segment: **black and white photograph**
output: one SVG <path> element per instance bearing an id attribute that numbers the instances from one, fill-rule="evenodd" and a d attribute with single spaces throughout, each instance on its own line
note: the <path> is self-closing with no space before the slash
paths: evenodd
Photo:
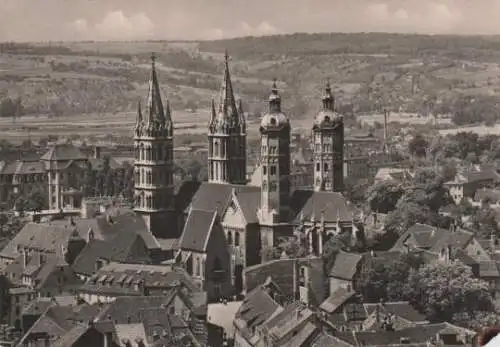
<path id="1" fill-rule="evenodd" d="M 0 347 L 500 347 L 500 0 L 0 0 Z"/>

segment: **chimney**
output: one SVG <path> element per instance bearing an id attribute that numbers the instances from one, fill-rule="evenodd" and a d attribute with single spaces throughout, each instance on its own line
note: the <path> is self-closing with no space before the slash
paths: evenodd
<path id="1" fill-rule="evenodd" d="M 95 159 L 100 159 L 101 155 L 101 148 L 98 146 L 94 146 L 93 157 Z"/>

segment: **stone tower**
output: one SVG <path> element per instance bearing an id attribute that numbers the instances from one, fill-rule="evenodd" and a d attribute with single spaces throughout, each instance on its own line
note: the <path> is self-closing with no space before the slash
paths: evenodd
<path id="1" fill-rule="evenodd" d="M 332 191 L 339 192 L 343 190 L 344 167 L 344 128 L 343 117 L 335 112 L 335 101 L 331 91 L 330 83 L 327 83 L 322 101 L 322 109 L 316 117 L 313 124 L 313 147 L 314 169 L 314 191 Z"/>
<path id="2" fill-rule="evenodd" d="M 176 237 L 178 232 L 173 226 L 170 231 L 167 226 L 172 225 L 174 192 L 173 183 L 173 124 L 168 100 L 164 108 L 161 96 L 155 65 L 155 58 L 153 54 L 147 102 L 143 111 L 140 101 L 138 105 L 137 118 L 134 137 L 135 160 L 134 164 L 135 184 L 135 211 L 143 217 L 150 232 L 159 237 Z"/>
<path id="3" fill-rule="evenodd" d="M 225 55 L 224 72 L 223 79 L 220 91 L 220 100 L 217 106 L 212 98 L 211 118 L 208 128 L 208 140 L 209 144 L 208 163 L 208 172 L 209 182 L 214 183 L 237 184 L 246 184 L 246 123 L 240 100 L 237 106 L 233 90 L 229 68 L 229 59 L 227 51 Z"/>
<path id="4" fill-rule="evenodd" d="M 261 184 L 261 201 L 258 213 L 259 222 L 261 226 L 261 241 L 263 247 L 269 246 L 273 246 L 274 241 L 279 234 L 287 233 L 290 219 L 290 133 L 291 129 L 289 119 L 281 110 L 281 99 L 277 89 L 276 82 L 274 82 L 272 91 L 269 100 L 269 110 L 262 118 L 260 126 L 261 142 L 260 146 Z"/>

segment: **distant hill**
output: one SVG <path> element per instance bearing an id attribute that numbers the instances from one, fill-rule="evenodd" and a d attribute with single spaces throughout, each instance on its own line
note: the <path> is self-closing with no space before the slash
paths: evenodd
<path id="1" fill-rule="evenodd" d="M 341 112 L 375 112 L 386 106 L 396 110 L 422 113 L 431 108 L 440 108 L 443 113 L 451 112 L 458 99 L 465 97 L 484 97 L 496 105 L 500 88 L 499 70 L 500 52 L 500 37 L 458 36 L 430 36 L 374 33 L 334 34 L 298 34 L 262 37 L 248 37 L 214 41 L 192 42 L 93 42 L 38 44 L 0 44 L 0 97 L 21 97 L 25 112 L 57 114 L 127 111 L 133 110 L 139 97 L 144 97 L 151 51 L 158 54 L 160 79 L 174 108 L 183 109 L 206 108 L 217 91 L 221 76 L 223 53 L 226 48 L 231 55 L 235 89 L 249 111 L 258 113 L 264 109 L 271 82 L 274 77 L 280 81 L 284 108 L 292 118 L 310 118 L 319 108 L 322 89 L 328 78 L 333 85 Z"/>

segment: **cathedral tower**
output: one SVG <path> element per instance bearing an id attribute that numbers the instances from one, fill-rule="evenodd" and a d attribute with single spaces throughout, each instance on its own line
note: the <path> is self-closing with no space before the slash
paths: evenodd
<path id="1" fill-rule="evenodd" d="M 229 68 L 229 58 L 226 51 L 225 58 L 223 81 L 221 86 L 219 103 L 216 107 L 214 100 L 212 98 L 212 104 L 211 117 L 208 129 L 208 140 L 209 144 L 208 163 L 208 170 L 209 182 L 213 183 L 242 184 L 246 184 L 246 123 L 240 100 L 238 107 L 235 99 L 233 90 Z"/>
<path id="2" fill-rule="evenodd" d="M 313 147 L 314 169 L 314 191 L 332 191 L 339 192 L 343 190 L 344 167 L 344 128 L 343 117 L 335 112 L 335 101 L 331 91 L 330 83 L 327 83 L 322 101 L 322 109 L 316 117 L 313 124 Z"/>
<path id="3" fill-rule="evenodd" d="M 260 147 L 261 183 L 261 203 L 258 212 L 259 222 L 261 226 L 261 238 L 262 246 L 272 246 L 277 233 L 283 233 L 283 226 L 289 223 L 290 213 L 290 125 L 289 118 L 281 111 L 281 99 L 277 89 L 276 82 L 274 82 L 272 91 L 269 100 L 269 110 L 263 117 L 260 125 L 261 143 Z"/>
<path id="4" fill-rule="evenodd" d="M 156 236 L 167 238 L 179 236 L 175 227 L 168 231 L 166 226 L 172 225 L 174 192 L 173 187 L 173 124 L 168 100 L 164 108 L 161 96 L 155 65 L 155 58 L 153 54 L 147 102 L 143 111 L 139 101 L 134 139 L 135 160 L 134 164 L 135 184 L 135 212 L 143 216 L 149 230 Z"/>

